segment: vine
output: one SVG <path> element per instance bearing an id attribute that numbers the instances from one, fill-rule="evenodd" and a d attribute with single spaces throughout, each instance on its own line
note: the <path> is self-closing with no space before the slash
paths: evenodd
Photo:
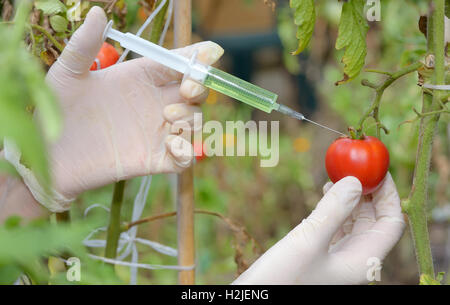
<path id="1" fill-rule="evenodd" d="M 422 66 L 422 62 L 416 62 L 394 73 L 387 72 L 383 71 L 373 70 L 366 70 L 366 72 L 370 72 L 382 74 L 389 76 L 385 81 L 377 85 L 365 79 L 361 80 L 361 84 L 374 89 L 376 94 L 374 99 L 370 107 L 363 115 L 359 121 L 356 131 L 357 132 L 356 137 L 359 138 L 363 135 L 363 125 L 365 121 L 368 117 L 373 117 L 376 123 L 377 131 L 377 137 L 380 138 L 380 131 L 382 128 L 387 135 L 390 131 L 380 122 L 379 115 L 379 109 L 384 91 L 398 79 L 403 76 L 416 71 Z"/>
<path id="2" fill-rule="evenodd" d="M 426 211 L 428 190 L 431 154 L 433 138 L 440 115 L 441 105 L 441 94 L 439 90 L 435 90 L 433 95 L 426 93 L 423 94 L 422 105 L 422 115 L 420 121 L 419 141 L 412 187 L 409 197 L 404 203 L 403 207 L 409 218 L 410 227 L 413 238 L 419 270 L 420 274 L 434 279 L 435 275 L 429 237 Z M 445 27 L 444 20 L 445 4 L 444 0 L 429 1 L 430 11 L 428 21 L 427 37 L 428 51 L 430 54 L 434 54 L 434 72 L 431 80 L 434 85 L 441 85 L 445 84 Z M 430 115 L 423 115 L 427 113 L 435 113 Z"/>
<path id="3" fill-rule="evenodd" d="M 56 39 L 56 38 L 51 35 L 45 28 L 37 24 L 30 24 L 31 28 L 39 31 L 46 36 L 59 51 L 62 52 L 64 48 Z"/>
<path id="4" fill-rule="evenodd" d="M 117 254 L 117 250 L 120 234 L 120 223 L 121 209 L 123 202 L 125 185 L 125 181 L 118 181 L 114 186 L 113 198 L 111 203 L 110 216 L 106 240 L 105 257 L 108 258 L 115 259 Z"/>
<path id="5" fill-rule="evenodd" d="M 259 256 L 263 253 L 263 249 L 261 245 L 249 234 L 245 227 L 237 223 L 231 219 L 217 212 L 210 211 L 206 210 L 196 209 L 194 211 L 195 214 L 201 214 L 213 216 L 220 218 L 227 226 L 233 233 L 234 237 L 235 259 L 238 268 L 237 273 L 240 274 L 246 270 L 249 266 L 249 264 L 245 259 L 243 254 L 244 252 L 244 246 L 250 241 L 253 246 L 253 253 Z M 177 215 L 177 211 L 173 211 L 154 215 L 140 219 L 134 222 L 126 223 L 121 226 L 121 231 L 124 232 L 128 230 L 134 226 L 143 224 L 158 220 L 167 218 L 172 217 Z"/>

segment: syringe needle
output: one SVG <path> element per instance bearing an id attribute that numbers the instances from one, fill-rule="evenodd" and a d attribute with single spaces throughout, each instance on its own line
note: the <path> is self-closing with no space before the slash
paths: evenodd
<path id="1" fill-rule="evenodd" d="M 303 120 L 305 120 L 316 125 L 326 129 L 332 131 L 341 135 L 345 136 L 346 135 L 342 133 L 326 126 L 322 125 L 318 123 L 308 119 L 303 116 Z"/>
<path id="2" fill-rule="evenodd" d="M 277 110 L 282 113 L 290 116 L 299 120 L 305 120 L 316 125 L 326 129 L 328 130 L 339 134 L 345 136 L 345 134 L 325 126 L 313 121 L 308 119 L 302 114 L 293 110 L 290 108 L 281 104 L 279 104 L 279 108 Z"/>
<path id="3" fill-rule="evenodd" d="M 104 31 L 103 38 L 107 37 L 120 43 L 123 48 L 128 49 L 143 56 L 150 58 L 155 61 L 181 73 L 189 72 L 187 76 L 195 81 L 256 108 L 269 113 L 273 110 L 276 110 L 299 120 L 305 120 L 331 131 L 344 135 L 344 134 L 305 118 L 303 114 L 297 112 L 286 106 L 276 103 L 278 96 L 274 93 L 254 85 L 213 67 L 204 65 L 195 61 L 195 56 L 189 59 L 139 37 L 129 33 L 123 33 L 112 28 L 112 20 L 107 25 Z"/>

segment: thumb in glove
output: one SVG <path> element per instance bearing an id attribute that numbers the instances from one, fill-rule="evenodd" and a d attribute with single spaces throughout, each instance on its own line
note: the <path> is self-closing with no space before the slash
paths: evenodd
<path id="1" fill-rule="evenodd" d="M 88 13 L 84 22 L 77 31 L 73 34 L 71 39 L 58 59 L 57 64 L 69 72 L 75 75 L 82 74 L 88 72 L 103 43 L 103 33 L 107 23 L 107 20 L 104 12 L 100 7 L 94 6 Z"/>
<path id="2" fill-rule="evenodd" d="M 232 284 L 298 284 L 310 280 L 316 282 L 310 277 L 327 277 L 321 271 L 328 263 L 325 258 L 332 238 L 348 217 L 361 198 L 362 186 L 358 179 L 354 177 L 346 177 L 337 182 L 325 195 L 320 201 L 314 211 L 296 227 L 266 252 L 246 271 Z"/>

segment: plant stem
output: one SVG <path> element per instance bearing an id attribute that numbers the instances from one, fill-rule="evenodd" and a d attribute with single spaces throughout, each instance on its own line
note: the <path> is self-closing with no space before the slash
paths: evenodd
<path id="1" fill-rule="evenodd" d="M 114 259 L 117 254 L 117 250 L 120 234 L 123 230 L 120 224 L 121 208 L 123 200 L 123 196 L 125 185 L 125 181 L 120 181 L 114 184 L 114 193 L 112 202 L 111 207 L 110 218 L 110 222 L 108 228 L 107 239 L 105 253 L 105 257 Z M 152 32 L 151 42 L 157 43 L 161 34 L 163 22 L 167 7 L 167 5 L 164 6 L 155 18 L 153 27 Z M 169 0 L 165 3 L 168 4 Z M 157 35 L 154 33 L 160 33 Z M 161 2 L 159 0 L 158 4 Z"/>
<path id="2" fill-rule="evenodd" d="M 64 48 L 47 30 L 43 27 L 39 25 L 35 24 L 30 24 L 30 26 L 34 29 L 39 31 L 45 35 L 60 52 L 62 52 Z"/>
<path id="3" fill-rule="evenodd" d="M 375 97 L 370 107 L 364 114 L 361 118 L 358 124 L 358 128 L 356 129 L 358 138 L 362 137 L 363 129 L 363 125 L 366 119 L 371 116 L 374 118 L 377 123 L 377 136 L 380 137 L 380 129 L 383 129 L 387 134 L 389 130 L 379 121 L 378 112 L 382 97 L 385 90 L 387 88 L 394 82 L 401 77 L 410 73 L 418 70 L 422 66 L 422 62 L 416 62 L 394 73 L 385 72 L 389 77 L 385 81 L 378 85 L 372 83 L 367 80 L 362 80 L 362 85 L 370 87 L 374 89 L 376 93 Z M 377 73 L 381 73 L 378 70 Z"/>
<path id="4" fill-rule="evenodd" d="M 412 188 L 405 210 L 409 218 L 409 221 L 415 247 L 416 255 L 420 274 L 428 274 L 434 278 L 434 271 L 427 225 L 426 206 L 429 168 L 430 164 L 432 143 L 435 127 L 440 114 L 431 116 L 421 117 L 418 148 Z M 433 100 L 429 94 L 424 94 L 423 99 L 423 111 L 427 111 L 432 108 Z"/>
<path id="5" fill-rule="evenodd" d="M 243 232 L 249 239 L 253 241 L 256 246 L 259 250 L 263 250 L 261 246 L 247 231 L 244 227 L 238 224 L 231 219 L 217 212 L 199 209 L 195 209 L 194 212 L 196 214 L 201 214 L 214 216 L 219 218 L 226 223 L 229 229 L 234 232 Z M 177 215 L 177 211 L 168 212 L 159 214 L 144 218 L 138 220 L 130 223 L 125 224 L 122 228 L 122 231 L 128 231 L 131 227 L 161 219 L 172 217 Z M 264 251 L 260 251 L 261 254 Z"/>
<path id="6" fill-rule="evenodd" d="M 121 230 L 122 232 L 127 231 L 132 227 L 138 225 L 156 220 L 174 216 L 178 213 L 175 211 L 171 212 L 169 212 L 156 215 L 144 218 L 138 220 L 124 225 Z"/>
<path id="7" fill-rule="evenodd" d="M 31 51 L 32 55 L 37 55 L 35 54 L 36 52 L 36 47 L 35 36 L 33 32 L 33 30 L 31 26 L 29 26 L 29 32 L 31 40 Z"/>
<path id="8" fill-rule="evenodd" d="M 450 111 L 445 109 L 441 109 L 441 110 L 432 111 L 424 113 L 418 113 L 419 118 L 420 117 L 423 117 L 433 115 L 445 113 L 450 113 Z"/>
<path id="9" fill-rule="evenodd" d="M 45 28 L 37 24 L 29 24 L 29 26 L 33 29 L 38 31 L 45 35 L 53 44 L 60 52 L 62 52 L 64 48 L 56 39 L 56 38 L 51 35 Z M 0 22 L 0 24 L 14 24 L 17 22 L 13 21 L 7 21 L 3 22 Z M 32 39 L 34 40 L 34 35 L 32 35 Z"/>
<path id="10" fill-rule="evenodd" d="M 390 76 L 392 75 L 392 73 L 385 71 L 378 70 L 374 69 L 366 69 L 363 71 L 373 73 L 382 74 Z"/>
<path id="11" fill-rule="evenodd" d="M 415 247 L 416 256 L 420 274 L 426 274 L 434 279 L 435 275 L 427 225 L 427 217 L 426 213 L 430 165 L 433 138 L 440 115 L 439 112 L 434 115 L 422 116 L 420 122 L 419 141 L 416 159 L 416 164 L 414 173 L 412 190 L 405 208 L 409 218 L 410 227 Z M 435 66 L 432 80 L 435 85 L 444 84 L 444 11 L 445 5 L 444 0 L 430 1 L 430 12 L 428 20 L 428 29 L 427 40 L 429 53 L 433 53 L 435 57 Z M 425 93 L 423 95 L 422 113 L 438 111 L 440 106 L 440 93 L 435 91 L 433 96 Z"/>
<path id="12" fill-rule="evenodd" d="M 117 255 L 117 251 L 118 243 L 121 231 L 120 224 L 120 217 L 121 209 L 123 201 L 125 184 L 125 180 L 115 183 L 113 197 L 110 210 L 110 216 L 108 228 L 107 233 L 105 253 L 105 257 L 108 258 L 115 259 Z"/>
<path id="13" fill-rule="evenodd" d="M 177 211 L 170 211 L 172 212 L 168 212 L 155 215 L 143 218 L 136 221 L 125 224 L 122 228 L 122 231 L 126 231 L 130 229 L 131 227 L 142 224 L 166 218 L 172 217 L 177 215 Z M 229 218 L 228 218 L 221 214 L 217 212 L 207 210 L 199 209 L 195 209 L 194 212 L 196 214 L 203 214 L 208 215 L 215 216 L 222 219 L 222 220 L 227 221 L 229 222 Z"/>

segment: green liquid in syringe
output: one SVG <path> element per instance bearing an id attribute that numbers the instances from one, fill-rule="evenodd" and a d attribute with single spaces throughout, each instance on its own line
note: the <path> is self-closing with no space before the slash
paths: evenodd
<path id="1" fill-rule="evenodd" d="M 204 82 L 204 85 L 219 92 L 236 99 L 249 105 L 268 113 L 275 109 L 279 106 L 276 102 L 278 95 L 240 79 L 220 70 L 211 67 L 208 71 L 208 74 Z"/>

